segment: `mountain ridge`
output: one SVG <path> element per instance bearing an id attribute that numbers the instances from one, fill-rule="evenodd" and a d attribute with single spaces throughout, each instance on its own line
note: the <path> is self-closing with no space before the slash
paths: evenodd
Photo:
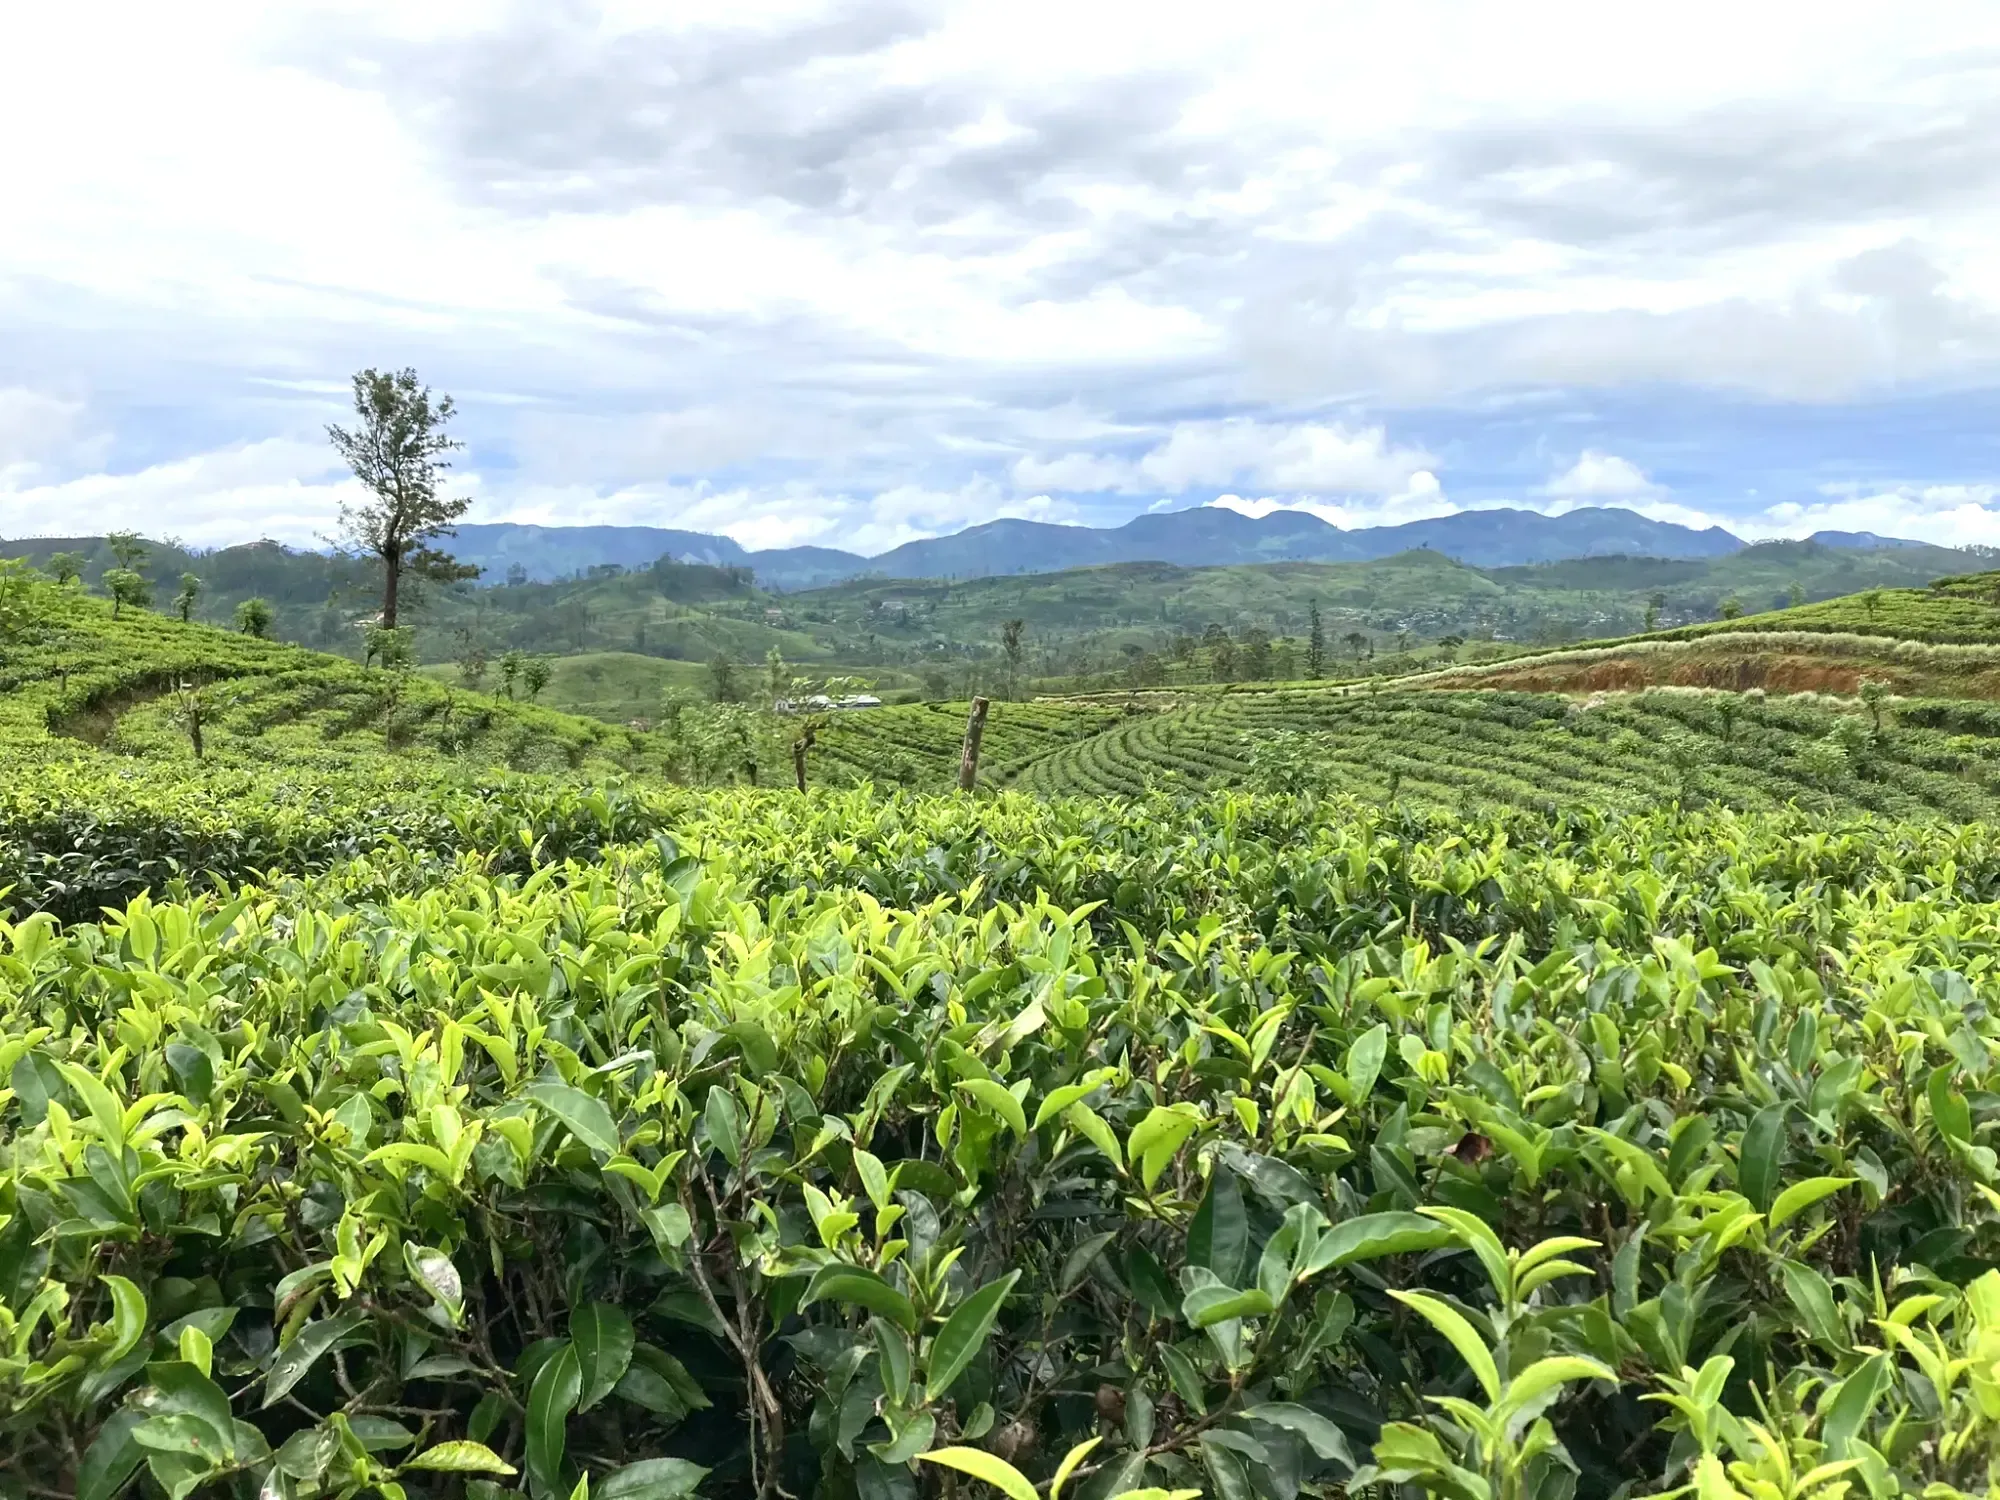
<path id="1" fill-rule="evenodd" d="M 1302 510 L 1277 510 L 1256 518 L 1222 506 L 1141 515 L 1114 528 L 1000 517 L 946 536 L 918 539 L 873 556 L 816 546 L 752 550 L 724 535 L 645 526 L 549 526 L 504 522 L 464 524 L 443 546 L 462 561 L 479 564 L 493 582 L 519 566 L 531 580 L 549 581 L 608 564 L 643 567 L 662 555 L 717 566 L 749 568 L 763 587 L 792 592 L 868 576 L 912 579 L 1042 573 L 1129 561 L 1205 566 L 1288 561 L 1368 561 L 1423 547 L 1476 567 L 1514 566 L 1613 555 L 1682 559 L 1725 555 L 1751 545 L 1722 527 L 1692 528 L 1614 507 L 1587 507 L 1552 516 L 1507 506 L 1390 525 L 1344 529 Z M 1805 539 L 1853 550 L 1922 545 L 1863 532 L 1824 531 Z"/>

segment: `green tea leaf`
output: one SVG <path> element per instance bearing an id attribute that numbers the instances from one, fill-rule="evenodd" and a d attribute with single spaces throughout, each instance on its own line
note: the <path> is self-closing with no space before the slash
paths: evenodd
<path id="1" fill-rule="evenodd" d="M 1240 1291 L 1230 1287 L 1211 1285 L 1197 1288 L 1187 1294 L 1182 1305 L 1183 1314 L 1193 1328 L 1205 1329 L 1217 1324 L 1248 1317 L 1261 1317 L 1273 1311 L 1275 1303 L 1263 1290 L 1254 1288 Z"/>
<path id="2" fill-rule="evenodd" d="M 907 1296 L 892 1287 L 878 1275 L 863 1268 L 836 1263 L 823 1268 L 813 1276 L 799 1304 L 802 1309 L 821 1301 L 845 1302 L 860 1306 L 885 1317 L 908 1333 L 917 1332 L 917 1314 Z"/>
<path id="3" fill-rule="evenodd" d="M 1740 1146 L 1739 1167 L 1739 1186 L 1755 1208 L 1762 1212 L 1772 1208 L 1781 1176 L 1786 1137 L 1786 1121 L 1790 1106 L 1778 1104 L 1759 1111 L 1745 1128 Z"/>
<path id="4" fill-rule="evenodd" d="M 1853 1177 L 1818 1176 L 1793 1184 L 1778 1194 L 1771 1206 L 1768 1217 L 1771 1229 L 1778 1228 L 1797 1214 L 1855 1181 Z"/>
<path id="5" fill-rule="evenodd" d="M 991 1332 L 1004 1299 L 1019 1279 L 1022 1272 L 1013 1271 L 979 1289 L 955 1308 L 932 1342 L 926 1372 L 926 1400 L 933 1403 L 940 1400 L 984 1345 Z"/>
<path id="6" fill-rule="evenodd" d="M 531 1386 L 528 1403 L 526 1437 L 526 1461 L 531 1491 L 538 1496 L 553 1496 L 560 1488 L 561 1467 L 566 1445 L 566 1422 L 581 1393 L 580 1367 L 573 1344 L 566 1342 L 555 1356 L 542 1365 Z"/>
<path id="7" fill-rule="evenodd" d="M 322 1356 L 366 1321 L 365 1316 L 359 1312 L 349 1311 L 308 1324 L 288 1343 L 279 1349 L 267 1377 L 262 1405 L 267 1408 L 284 1398 Z"/>
<path id="8" fill-rule="evenodd" d="M 1499 1402 L 1501 1395 L 1501 1382 L 1496 1364 L 1484 1341 L 1464 1316 L 1441 1299 L 1427 1293 L 1391 1289 L 1389 1295 L 1416 1310 L 1444 1335 L 1474 1372 L 1490 1401 Z"/>
<path id="9" fill-rule="evenodd" d="M 1040 1500 L 1035 1487 L 1012 1465 L 995 1455 L 982 1450 L 966 1447 L 946 1447 L 919 1455 L 919 1461 L 943 1465 L 971 1475 L 999 1489 L 1013 1500 Z"/>
<path id="10" fill-rule="evenodd" d="M 1359 1216 L 1342 1222 L 1321 1233 L 1310 1261 L 1302 1268 L 1302 1274 L 1311 1275 L 1328 1268 L 1393 1255 L 1433 1249 L 1452 1242 L 1452 1232 L 1442 1224 L 1418 1214 L 1394 1211 Z"/>
<path id="11" fill-rule="evenodd" d="M 144 1451 L 134 1438 L 134 1431 L 147 1419 L 140 1411 L 126 1407 L 113 1412 L 103 1423 L 78 1467 L 76 1477 L 76 1500 L 110 1500 L 125 1486 L 144 1459 Z"/>
<path id="12" fill-rule="evenodd" d="M 1357 1105 L 1372 1093 L 1387 1054 L 1389 1032 L 1386 1023 L 1379 1023 L 1354 1041 L 1349 1050 L 1345 1065 L 1345 1074 Z"/>
<path id="13" fill-rule="evenodd" d="M 509 1477 L 519 1472 L 484 1444 L 468 1440 L 454 1440 L 437 1444 L 404 1463 L 402 1467 L 408 1469 L 462 1473 L 490 1473 Z"/>
<path id="14" fill-rule="evenodd" d="M 620 1147 L 617 1129 L 609 1110 L 599 1098 L 553 1079 L 543 1078 L 530 1085 L 524 1092 L 527 1097 L 545 1108 L 566 1126 L 577 1140 L 592 1150 L 608 1156 L 616 1154 Z"/>
<path id="15" fill-rule="evenodd" d="M 1071 1447 L 1060 1462 L 1049 1483 L 1048 1500 L 1060 1500 L 1062 1488 L 1081 1463 L 1104 1440 L 1100 1435 L 1085 1440 Z"/>
<path id="16" fill-rule="evenodd" d="M 1228 1286 L 1241 1286 L 1248 1267 L 1249 1229 L 1240 1184 L 1234 1171 L 1219 1168 L 1212 1173 L 1208 1189 L 1188 1229 L 1186 1255 L 1189 1264 L 1206 1267 Z"/>
<path id="17" fill-rule="evenodd" d="M 694 1493 L 700 1482 L 710 1471 L 687 1460 L 676 1458 L 653 1458 L 626 1465 L 601 1480 L 596 1490 L 597 1500 L 681 1500 Z"/>
<path id="18" fill-rule="evenodd" d="M 998 1082 L 987 1079 L 972 1079 L 958 1083 L 955 1088 L 971 1097 L 985 1110 L 1003 1121 L 1017 1138 L 1028 1134 L 1028 1123 L 1022 1105 L 1012 1092 Z"/>
<path id="19" fill-rule="evenodd" d="M 728 1089 L 716 1084 L 709 1089 L 704 1108 L 704 1120 L 711 1143 L 723 1156 L 732 1168 L 740 1166 L 744 1148 L 743 1133 L 745 1128 L 740 1104 Z"/>
<path id="20" fill-rule="evenodd" d="M 592 1302 L 571 1317 L 570 1332 L 580 1374 L 579 1412 L 588 1411 L 613 1389 L 630 1364 L 635 1344 L 635 1333 L 631 1318 L 620 1308 L 606 1303 Z"/>
<path id="21" fill-rule="evenodd" d="M 1344 1433 L 1329 1418 L 1305 1406 L 1287 1402 L 1264 1402 L 1246 1408 L 1238 1414 L 1244 1420 L 1262 1422 L 1298 1433 L 1321 1459 L 1340 1461 L 1351 1470 L 1356 1466 Z"/>

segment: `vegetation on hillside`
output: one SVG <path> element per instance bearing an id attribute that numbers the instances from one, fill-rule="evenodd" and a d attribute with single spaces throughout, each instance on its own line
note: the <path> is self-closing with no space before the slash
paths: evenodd
<path id="1" fill-rule="evenodd" d="M 1973 701 L 1658 691 L 1608 696 L 1244 684 L 989 707 L 984 784 L 1117 797 L 921 796 L 827 787 L 838 778 L 939 786 L 955 764 L 963 704 L 798 716 L 671 693 L 644 734 L 568 716 L 535 703 L 524 657 L 469 684 L 426 679 L 403 630 L 365 635 L 366 665 L 122 605 L 4 566 L 0 575 L 0 1494 L 323 1500 L 972 1500 L 1150 1500 L 1428 1493 L 1463 1500 L 1900 1500 L 2000 1493 L 2000 1023 L 1984 999 L 2000 904 L 2000 846 L 1982 821 L 2000 777 L 2000 709 Z M 809 725 L 811 791 L 694 786 L 766 767 Z M 793 693 L 798 671 L 774 655 L 719 698 Z"/>
<path id="2" fill-rule="evenodd" d="M 1780 542 L 1705 561 L 1605 558 L 1482 572 L 1423 551 L 1367 563 L 1185 569 L 1147 563 L 963 582 L 866 580 L 784 596 L 757 590 L 746 570 L 660 560 L 547 584 L 500 578 L 453 582 L 427 566 L 400 585 L 419 660 L 440 667 L 477 654 L 493 661 L 510 651 L 563 656 L 611 654 L 704 664 L 720 655 L 753 672 L 769 651 L 938 700 L 1001 692 L 1067 692 L 1309 677 L 1311 615 L 1320 610 L 1322 673 L 1397 676 L 1447 660 L 1473 664 L 1579 639 L 1708 621 L 1730 608 L 1754 622 L 1770 605 L 1878 588 L 1883 598 L 1981 560 L 1941 548 L 1853 550 Z M 366 626 L 380 615 L 382 567 L 356 559 L 292 553 L 270 544 L 203 554 L 147 543 L 131 572 L 140 595 L 176 599 L 182 574 L 199 580 L 190 618 L 226 624 L 249 597 L 269 600 L 275 636 L 358 657 Z M 85 586 L 102 593 L 117 561 L 103 545 L 52 541 L 9 548 L 43 561 L 72 556 Z M 646 715 L 616 695 L 592 694 L 615 723 Z M 1807 604 L 1809 622 L 1849 618 L 1856 604 Z M 1010 621 L 1022 627 L 1011 659 L 1005 641 Z M 1953 584 L 1950 598 L 1972 598 L 1976 589 Z"/>

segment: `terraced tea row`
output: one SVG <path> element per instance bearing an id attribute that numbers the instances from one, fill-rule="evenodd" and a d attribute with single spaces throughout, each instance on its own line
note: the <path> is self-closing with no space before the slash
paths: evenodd
<path id="1" fill-rule="evenodd" d="M 939 791 L 956 786 L 969 705 L 962 703 L 921 703 L 837 714 L 819 728 L 813 765 L 816 778 L 835 784 L 869 781 L 879 785 Z M 1011 784 L 1021 768 L 1056 749 L 1078 742 L 1126 719 L 1135 709 L 1123 704 L 991 701 L 983 735 L 979 784 L 990 789 Z"/>
<path id="2" fill-rule="evenodd" d="M 2000 745 L 1983 718 L 1950 703 L 1892 701 L 1873 712 L 1859 701 L 1664 690 L 1581 699 L 1545 694 L 1432 691 L 1365 693 L 1289 690 L 1268 693 L 1214 695 L 1167 714 L 1134 718 L 1030 764 L 1018 784 L 1045 795 L 1138 795 L 1159 786 L 1267 783 L 1274 776 L 1300 785 L 1380 797 L 1394 793 L 1449 802 L 1642 807 L 1670 798 L 1763 808 L 1791 802 L 1830 808 L 1865 808 L 1902 815 L 1982 816 L 1992 812 L 2000 785 Z"/>

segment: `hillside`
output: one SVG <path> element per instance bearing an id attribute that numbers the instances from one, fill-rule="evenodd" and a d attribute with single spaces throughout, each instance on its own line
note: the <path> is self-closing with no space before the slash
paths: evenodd
<path id="1" fill-rule="evenodd" d="M 0 887 L 38 893 L 54 908 L 74 915 L 151 883 L 163 867 L 190 881 L 296 859 L 312 864 L 414 839 L 446 848 L 552 776 L 612 780 L 663 773 L 671 747 L 601 722 L 463 691 L 299 648 L 128 609 L 45 584 L 0 641 L 0 845 Z"/>
<path id="2" fill-rule="evenodd" d="M 1962 552 L 1926 547 L 1860 552 L 1803 542 L 1764 544 L 1715 559 L 1592 558 L 1525 568 L 1478 570 L 1426 549 L 1363 563 L 1295 563 L 1187 568 L 1155 563 L 1131 563 L 1057 573 L 948 582 L 863 580 L 787 596 L 783 613 L 829 640 L 874 639 L 886 649 L 918 650 L 937 641 L 990 649 L 1006 619 L 1020 618 L 1052 667 L 1078 644 L 1104 655 L 1130 646 L 1168 651 L 1175 636 L 1200 634 L 1213 623 L 1234 631 L 1253 626 L 1296 641 L 1304 637 L 1311 605 L 1319 604 L 1332 655 L 1352 654 L 1343 636 L 1359 630 L 1376 646 L 1404 633 L 1424 641 L 1451 635 L 1518 641 L 1636 632 L 1654 607 L 1664 623 L 1711 620 L 1726 600 L 1751 609 L 1787 604 L 1794 596 L 1820 601 L 1864 588 L 1914 585 L 1981 564 Z"/>
<path id="3" fill-rule="evenodd" d="M 1343 530 L 1304 510 L 1279 510 L 1255 519 L 1223 506 L 1198 506 L 1143 514 L 1120 526 L 1100 527 L 1006 519 L 980 523 L 952 535 L 916 540 L 872 557 L 818 546 L 751 551 L 727 537 L 662 528 L 621 526 L 548 527 L 501 523 L 462 526 L 449 548 L 461 559 L 484 566 L 495 578 L 518 565 L 535 581 L 550 581 L 606 564 L 642 565 L 665 553 L 684 561 L 750 568 L 762 587 L 790 591 L 854 578 L 929 579 L 1005 576 L 1138 562 L 1207 566 L 1293 561 L 1367 561 L 1417 549 L 1434 550 L 1477 567 L 1517 566 L 1568 558 L 1616 555 L 1688 558 L 1723 556 L 1746 545 L 1722 528 L 1695 529 L 1651 520 L 1627 509 L 1584 507 L 1556 516 L 1503 507 L 1387 526 Z M 1810 539 L 1829 547 L 1872 549 L 1917 545 L 1866 533 L 1824 532 Z"/>
<path id="4" fill-rule="evenodd" d="M 1982 997 L 2000 935 L 2000 842 L 1987 822 L 2000 780 L 2000 711 L 1990 704 L 1666 691 L 1598 697 L 1331 683 L 992 705 L 983 796 L 842 790 L 833 779 L 949 781 L 961 709 L 936 703 L 828 716 L 805 792 L 716 785 L 740 766 L 675 760 L 677 743 L 88 598 L 0 567 L 0 1407 L 0 1494 L 73 1497 L 383 1494 L 409 1500 L 916 1498 L 939 1469 L 1019 1500 L 1307 1499 L 1397 1491 L 1550 1500 L 1765 1496 L 1835 1500 L 1852 1473 L 1892 1496 L 1974 1500 L 2000 1485 L 1999 1021 Z M 684 710 L 715 733 L 793 731 L 797 722 L 731 705 Z M 1743 632 L 1623 646 L 1685 655 L 1758 639 L 1848 641 L 1846 634 Z M 1878 655 L 1993 651 L 1872 636 Z M 180 683 L 198 680 L 206 740 L 198 759 Z"/>
<path id="5" fill-rule="evenodd" d="M 780 596 L 756 586 L 745 567 L 657 560 L 638 567 L 605 566 L 557 583 L 526 582 L 517 571 L 471 584 L 417 583 L 405 592 L 419 659 L 433 666 L 439 682 L 472 681 L 508 650 L 587 660 L 561 669 L 548 702 L 621 723 L 655 714 L 660 686 L 704 684 L 707 663 L 726 657 L 741 678 L 759 677 L 772 650 L 803 674 L 860 676 L 884 693 L 918 692 L 935 699 L 995 691 L 1006 679 L 1000 640 L 1005 621 L 1023 620 L 1025 652 L 1016 683 L 1044 693 L 1303 674 L 1309 610 L 1320 609 L 1328 659 L 1394 677 L 1446 656 L 1470 663 L 1564 642 L 1711 621 L 1726 605 L 1753 612 L 1797 598 L 1816 602 L 1853 590 L 1919 584 L 1979 563 L 1963 552 L 1920 547 L 1856 550 L 1805 543 L 1769 543 L 1708 559 L 1599 558 L 1481 571 L 1425 549 L 1362 563 L 1288 563 L 1190 568 L 1154 562 L 960 581 L 859 580 Z M 266 544 L 202 554 L 154 543 L 143 566 L 156 608 L 169 605 L 184 571 L 203 580 L 191 617 L 226 626 L 240 602 L 256 594 L 274 603 L 274 636 L 354 658 L 376 607 L 376 571 L 358 560 L 294 552 Z M 80 553 L 84 585 L 99 593 L 110 555 L 100 539 L 38 544 L 28 549 L 45 560 L 54 550 Z"/>
<path id="6" fill-rule="evenodd" d="M 1652 637 L 1529 654 L 1484 666 L 1444 665 L 1391 680 L 1182 688 L 993 707 L 1033 726 L 988 764 L 983 780 L 1049 795 L 1140 795 L 1163 788 L 1264 785 L 1439 800 L 1451 804 L 1654 806 L 1665 798 L 1757 809 L 1793 803 L 1830 809 L 1864 808 L 1905 816 L 1989 817 L 2000 776 L 2000 616 L 1991 573 L 1920 590 L 1890 590 Z M 828 772 L 836 777 L 943 786 L 953 770 L 962 708 L 882 709 L 835 724 L 825 737 Z M 1840 629 L 1866 617 L 1877 634 Z"/>

